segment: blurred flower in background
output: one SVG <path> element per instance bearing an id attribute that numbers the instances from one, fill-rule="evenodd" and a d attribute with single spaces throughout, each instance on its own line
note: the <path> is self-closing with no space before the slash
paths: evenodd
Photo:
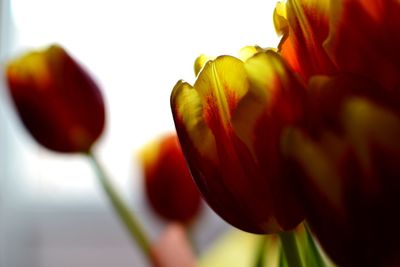
<path id="1" fill-rule="evenodd" d="M 313 78 L 309 88 L 309 128 L 289 130 L 286 152 L 294 158 L 303 168 L 304 174 L 295 177 L 302 186 L 302 202 L 306 211 L 306 217 L 325 249 L 339 266 L 396 266 L 400 248 L 397 241 L 400 236 L 398 229 L 400 221 L 396 214 L 400 201 L 400 183 L 399 179 L 400 171 L 398 164 L 400 149 L 398 138 L 400 131 L 400 115 L 397 108 L 383 98 L 384 90 L 376 98 L 367 93 L 379 89 L 379 85 L 367 79 L 345 75 L 343 76 Z"/>
<path id="2" fill-rule="evenodd" d="M 190 174 L 187 166 L 176 134 L 173 133 L 164 135 L 145 146 L 140 154 L 140 158 L 143 168 L 144 187 L 146 198 L 150 205 L 157 214 L 164 219 L 171 222 L 178 222 L 187 225 L 193 222 L 200 211 L 202 201 L 198 190 Z"/>
<path id="3" fill-rule="evenodd" d="M 289 129 L 285 149 L 303 168 L 304 173 L 293 176 L 302 189 L 298 191 L 308 220 L 325 249 L 340 266 L 398 266 L 400 247 L 397 241 L 400 237 L 398 227 L 400 220 L 396 213 L 400 205 L 400 171 L 398 164 L 400 148 L 398 138 L 400 126 L 399 101 L 400 54 L 397 48 L 400 44 L 399 34 L 400 20 L 397 15 L 400 10 L 400 3 L 396 1 L 302 1 L 291 0 L 278 4 L 275 13 L 275 26 L 284 35 L 279 47 L 279 53 L 302 78 L 307 87 L 306 122 L 302 129 Z"/>
<path id="4" fill-rule="evenodd" d="M 51 150 L 68 153 L 75 152 L 88 152 L 103 130 L 105 122 L 105 109 L 103 100 L 100 90 L 92 79 L 62 47 L 54 45 L 44 50 L 31 52 L 9 63 L 6 71 L 9 91 L 15 104 L 16 108 L 25 127 L 40 144 Z"/>

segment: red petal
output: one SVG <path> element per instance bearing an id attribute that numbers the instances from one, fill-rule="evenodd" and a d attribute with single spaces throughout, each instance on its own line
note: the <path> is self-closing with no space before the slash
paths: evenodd
<path id="1" fill-rule="evenodd" d="M 359 0 L 343 1 L 337 12 L 332 14 L 332 20 L 331 33 L 326 45 L 327 50 L 331 58 L 342 72 L 347 72 L 364 75 L 370 78 L 373 78 L 388 90 L 392 90 L 396 88 L 400 85 L 400 36 L 399 32 L 400 24 L 400 5 L 399 1 L 391 0 L 373 0 L 367 1 Z"/>
<path id="2" fill-rule="evenodd" d="M 60 47 L 52 46 L 47 51 L 31 53 L 22 58 L 11 63 L 7 69 L 7 76 L 9 89 L 23 123 L 35 139 L 44 146 L 52 150 L 60 152 L 87 152 L 101 134 L 104 127 L 105 111 L 103 100 L 99 89 L 89 75 Z"/>
<path id="3" fill-rule="evenodd" d="M 329 33 L 329 11 L 331 7 L 329 1 L 321 0 L 316 1 L 314 0 L 289 0 L 286 6 L 287 26 L 284 30 L 282 41 L 279 46 L 279 50 L 284 59 L 289 63 L 289 65 L 307 81 L 312 75 L 319 74 L 328 74 L 333 72 L 335 68 L 325 51 L 323 44 Z"/>

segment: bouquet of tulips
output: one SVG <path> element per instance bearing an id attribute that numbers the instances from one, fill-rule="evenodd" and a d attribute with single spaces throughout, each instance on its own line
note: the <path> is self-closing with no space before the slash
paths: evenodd
<path id="1" fill-rule="evenodd" d="M 278 237 L 281 251 L 278 261 L 279 266 L 302 267 L 331 265 L 324 253 L 339 267 L 400 267 L 400 56 L 400 2 L 395 0 L 289 0 L 277 4 L 273 18 L 277 32 L 282 38 L 278 48 L 244 47 L 238 57 L 225 55 L 216 57 L 200 56 L 195 62 L 196 82 L 192 85 L 180 80 L 173 88 L 170 101 L 177 134 L 171 134 L 147 146 L 142 154 L 146 191 L 152 207 L 164 218 L 189 226 L 200 208 L 200 193 L 210 207 L 228 223 L 246 232 Z M 93 145 L 102 133 L 105 122 L 105 108 L 100 90 L 85 70 L 60 46 L 52 46 L 45 51 L 33 52 L 9 62 L 6 71 L 9 91 L 24 125 L 38 143 L 51 150 L 63 153 L 82 153 L 88 156 L 98 173 L 99 180 L 117 213 L 133 238 L 155 266 L 196 266 L 196 259 L 178 229 L 171 229 L 159 243 L 151 244 L 133 213 L 128 209 L 114 188 L 92 150 Z M 263 266 L 261 254 L 255 266 Z M 172 234 L 179 237 L 173 241 L 167 236 Z M 303 237 L 298 236 L 301 227 Z"/>

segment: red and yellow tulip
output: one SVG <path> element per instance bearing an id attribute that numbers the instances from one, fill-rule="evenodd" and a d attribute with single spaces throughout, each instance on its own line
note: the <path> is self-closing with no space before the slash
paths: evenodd
<path id="1" fill-rule="evenodd" d="M 277 5 L 274 16 L 275 27 L 283 36 L 277 53 L 261 51 L 244 61 L 224 56 L 208 62 L 203 68 L 193 86 L 183 82 L 177 83 L 172 94 L 172 108 L 177 131 L 194 178 L 211 207 L 228 222 L 246 231 L 261 233 L 290 229 L 304 217 L 308 220 L 328 253 L 342 266 L 397 266 L 400 262 L 399 230 L 400 220 L 397 212 L 400 206 L 400 170 L 398 166 L 400 147 L 398 139 L 400 132 L 399 94 L 400 84 L 400 33 L 400 2 L 393 0 L 342 0 L 289 0 Z"/>
<path id="2" fill-rule="evenodd" d="M 295 72 L 300 74 L 306 81 L 313 75 L 320 74 L 329 74 L 334 72 L 336 68 L 330 59 L 324 48 L 324 42 L 329 34 L 329 12 L 331 12 L 332 4 L 330 0 L 289 0 L 286 2 L 279 2 L 276 7 L 274 14 L 274 21 L 276 31 L 283 36 L 278 48 L 281 55 Z"/>
<path id="3" fill-rule="evenodd" d="M 293 228 L 303 220 L 303 214 L 294 196 L 295 185 L 289 182 L 292 170 L 289 166 L 283 166 L 284 160 L 281 155 L 280 148 L 282 144 L 281 135 L 284 128 L 298 124 L 302 119 L 302 104 L 305 91 L 288 67 L 274 51 L 258 52 L 244 62 L 231 56 L 222 56 L 207 62 L 200 72 L 194 85 L 179 81 L 172 92 L 171 103 L 175 124 L 182 147 L 193 176 L 201 192 L 211 207 L 229 223 L 243 230 L 255 233 L 269 233 Z"/>
<path id="4" fill-rule="evenodd" d="M 400 205 L 400 169 L 397 164 L 400 159 L 400 145 L 398 138 L 400 131 L 399 95 L 400 83 L 400 55 L 399 51 L 400 2 L 388 0 L 355 1 L 345 0 L 316 1 L 310 0 L 290 0 L 285 4 L 279 4 L 275 12 L 275 21 L 277 28 L 284 35 L 278 51 L 295 72 L 299 73 L 307 87 L 307 100 L 304 104 L 305 112 L 305 125 L 287 131 L 285 150 L 303 170 L 296 177 L 301 189 L 301 201 L 307 218 L 328 254 L 341 266 L 398 266 L 400 262 L 400 247 L 397 241 L 400 237 L 398 212 Z"/>
<path id="5" fill-rule="evenodd" d="M 398 32 L 400 24 L 400 3 L 395 0 L 373 0 L 369 1 L 359 0 L 289 0 L 285 3 L 279 3 L 275 11 L 274 20 L 277 31 L 283 35 L 279 48 L 280 53 L 295 71 L 303 76 L 307 82 L 312 75 L 323 74 L 346 73 L 367 76 L 374 79 L 386 90 L 394 90 L 400 86 L 400 53 L 398 49 L 400 45 L 400 36 Z"/>
<path id="6" fill-rule="evenodd" d="M 144 183 L 146 196 L 150 205 L 157 214 L 168 221 L 172 221 L 187 224 L 193 221 L 200 211 L 201 203 L 201 198 L 198 190 L 194 183 L 187 166 L 176 134 L 168 134 L 146 146 L 141 153 L 141 159 L 143 167 Z"/>
<path id="7" fill-rule="evenodd" d="M 398 138 L 400 131 L 400 113 L 394 103 L 393 99 L 385 98 L 383 93 L 378 97 L 372 92 L 380 87 L 377 83 L 354 76 L 342 75 L 333 77 L 318 77 L 313 79 L 309 88 L 309 98 L 307 118 L 308 122 L 307 129 L 296 128 L 289 131 L 285 150 L 304 170 L 296 177 L 303 193 L 301 200 L 305 208 L 305 214 L 324 248 L 339 266 L 397 266 L 400 247 L 397 241 L 400 237 L 400 232 L 397 228 L 400 223 L 400 218 L 397 214 L 400 201 L 400 169 L 398 163 L 400 159 L 400 145 Z"/>
<path id="8" fill-rule="evenodd" d="M 32 52 L 12 61 L 8 64 L 6 72 L 9 91 L 24 125 L 38 143 L 53 151 L 70 153 L 75 152 L 88 152 L 93 144 L 103 131 L 105 120 L 105 109 L 101 92 L 93 80 L 73 58 L 60 46 L 54 45 L 43 51 Z"/>

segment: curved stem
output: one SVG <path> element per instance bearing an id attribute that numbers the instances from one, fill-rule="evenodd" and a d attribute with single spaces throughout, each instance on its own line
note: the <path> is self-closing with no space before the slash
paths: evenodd
<path id="1" fill-rule="evenodd" d="M 131 211 L 124 202 L 112 184 L 102 166 L 94 154 L 90 150 L 87 155 L 91 162 L 93 167 L 96 172 L 98 180 L 107 196 L 114 210 L 119 217 L 121 221 L 125 226 L 131 238 L 140 248 L 150 261 L 153 262 L 150 252 L 150 243 L 147 236 L 140 225 L 137 219 Z"/>
<path id="2" fill-rule="evenodd" d="M 287 232 L 283 232 L 279 234 L 283 251 L 284 256 L 289 267 L 303 267 L 295 237 L 294 233 L 293 231 L 289 231 Z"/>

